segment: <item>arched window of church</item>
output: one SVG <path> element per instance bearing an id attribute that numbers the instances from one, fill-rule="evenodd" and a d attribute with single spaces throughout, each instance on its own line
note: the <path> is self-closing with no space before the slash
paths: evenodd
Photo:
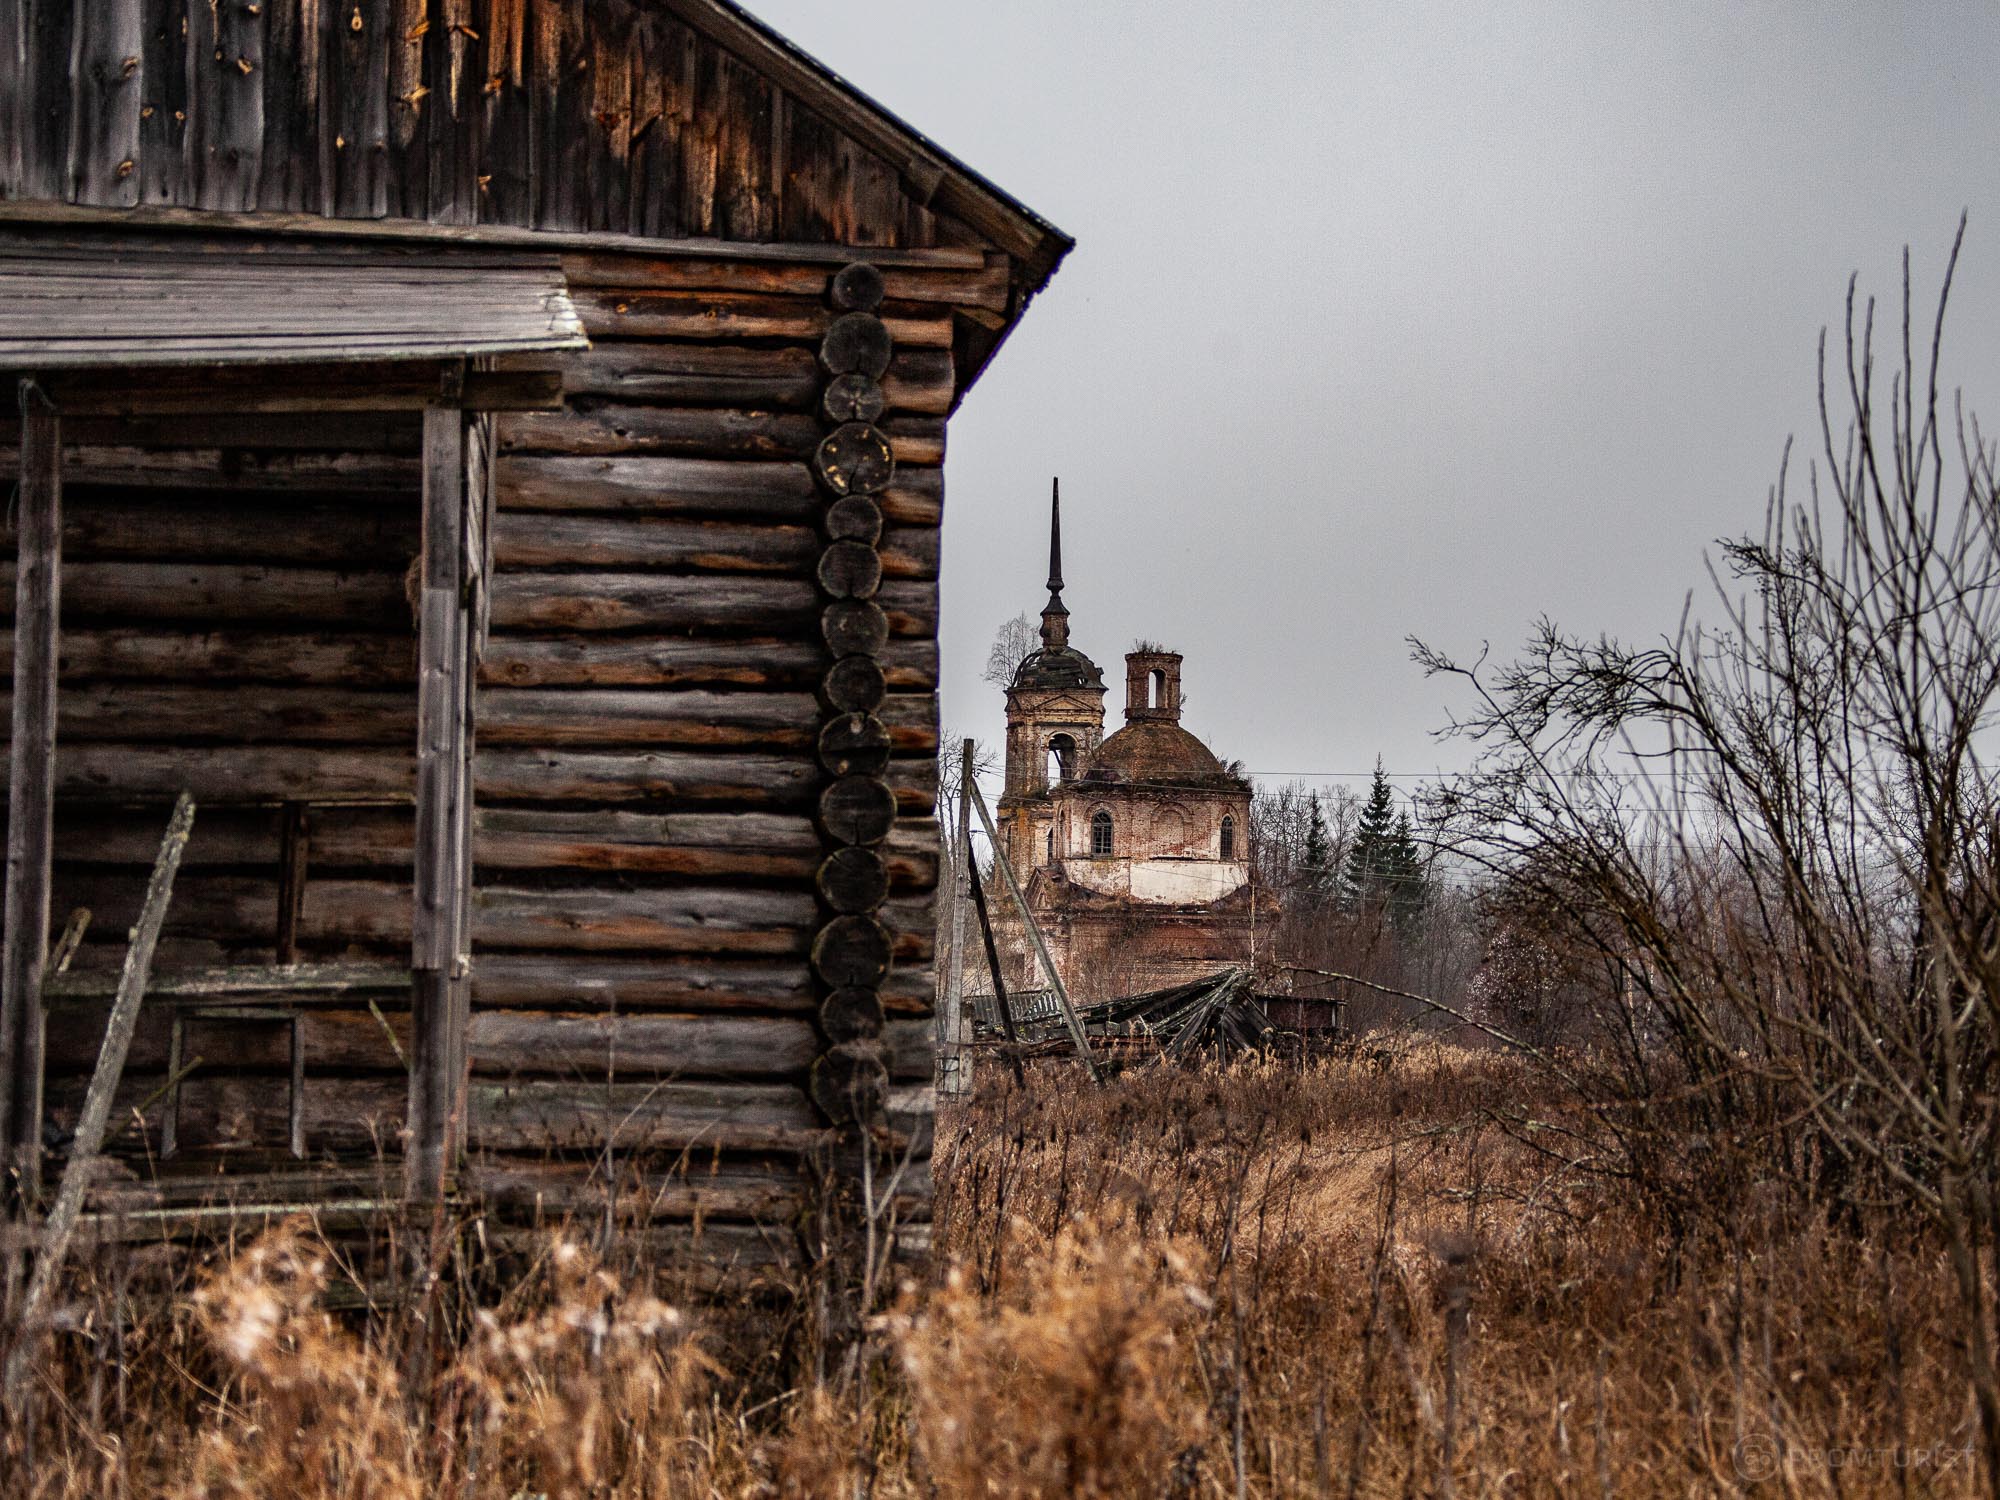
<path id="1" fill-rule="evenodd" d="M 1053 825 L 1047 833 L 1046 848 L 1046 858 L 1049 863 L 1053 863 L 1055 858 L 1055 842 Z"/>
<path id="2" fill-rule="evenodd" d="M 1226 861 L 1235 859 L 1235 827 L 1232 815 L 1226 815 L 1222 819 L 1220 833 L 1220 858 Z"/>
<path id="3" fill-rule="evenodd" d="M 1148 708 L 1164 708 L 1165 684 L 1165 674 L 1163 670 L 1155 669 L 1149 673 L 1147 686 Z"/>
<path id="4" fill-rule="evenodd" d="M 1112 854 L 1114 849 L 1113 828 L 1112 819 L 1108 812 L 1100 811 L 1093 814 L 1091 821 L 1091 851 L 1094 856 L 1107 856 Z"/>
<path id="5" fill-rule="evenodd" d="M 1074 739 L 1069 734 L 1057 734 L 1049 741 L 1048 750 L 1047 779 L 1051 786 L 1070 780 L 1074 770 L 1076 747 Z"/>

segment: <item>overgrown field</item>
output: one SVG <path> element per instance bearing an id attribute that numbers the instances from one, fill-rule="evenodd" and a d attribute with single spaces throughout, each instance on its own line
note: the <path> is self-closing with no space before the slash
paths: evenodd
<path id="1" fill-rule="evenodd" d="M 819 1389 L 776 1391 L 741 1372 L 746 1313 L 605 1266 L 570 1242 L 555 1242 L 536 1272 L 477 1314 L 435 1297 L 371 1321 L 327 1315 L 317 1298 L 333 1269 L 308 1225 L 289 1228 L 210 1267 L 198 1289 L 170 1282 L 110 1340 L 107 1298 L 141 1305 L 145 1272 L 87 1266 L 43 1370 L 34 1420 L 6 1432 L 7 1495 L 403 1496 L 932 1495 L 1987 1495 L 1949 1267 L 1914 1226 L 1804 1215 L 1778 1186 L 1751 1191 L 1729 1222 L 1671 1238 L 1643 1203 L 1562 1148 L 1564 1122 L 1499 1055 L 1415 1043 L 1310 1065 L 1132 1073 L 1099 1093 L 1054 1070 L 1025 1092 L 994 1088 L 942 1122 L 937 1265 L 889 1298 L 860 1363 Z M 419 1317 L 448 1322 L 445 1339 L 425 1339 Z"/>

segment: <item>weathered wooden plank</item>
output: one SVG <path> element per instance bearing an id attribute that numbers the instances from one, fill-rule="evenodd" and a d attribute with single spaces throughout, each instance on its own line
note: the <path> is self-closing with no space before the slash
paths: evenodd
<path id="1" fill-rule="evenodd" d="M 783 1225 L 793 1223 L 805 1207 L 807 1186 L 793 1163 L 684 1164 L 663 1173 L 654 1162 L 641 1162 L 630 1175 L 622 1175 L 610 1197 L 615 1222 L 626 1224 L 669 1219 L 752 1219 Z M 488 1157 L 468 1169 L 468 1189 L 479 1200 L 515 1214 L 534 1213 L 547 1220 L 575 1214 L 600 1214 L 607 1198 L 602 1162 L 535 1161 Z"/>
<path id="2" fill-rule="evenodd" d="M 657 1014 L 619 1015 L 481 1011 L 472 1017 L 469 1049 L 474 1075 L 509 1077 L 626 1078 L 649 1074 L 680 1077 L 782 1078 L 803 1076 L 819 1046 L 811 1022 L 803 1016 L 740 1017 Z"/>
<path id="3" fill-rule="evenodd" d="M 19 131 L 19 169 L 11 196 L 60 201 L 70 197 L 73 60 L 76 7 L 67 0 L 20 0 L 12 43 L 20 70 L 13 80 L 18 92 L 14 101 L 16 127 Z"/>
<path id="4" fill-rule="evenodd" d="M 147 980 L 146 995 L 164 1000 L 212 1001 L 227 1008 L 230 1002 L 288 1000 L 296 1004 L 314 1000 L 354 1003 L 356 998 L 370 994 L 407 996 L 411 981 L 406 967 L 384 963 L 328 962 L 284 962 L 164 971 Z M 76 970 L 49 981 L 44 992 L 55 1001 L 83 1001 L 115 995 L 122 976 L 103 971 Z"/>
<path id="5" fill-rule="evenodd" d="M 807 893 L 718 887 L 709 889 L 672 885 L 649 889 L 516 889 L 488 886 L 475 893 L 475 938 L 481 950 L 566 948 L 571 950 L 788 956 L 804 954 L 814 912 L 812 897 Z"/>
<path id="6" fill-rule="evenodd" d="M 479 166 L 481 178 L 476 199 L 480 224 L 533 225 L 534 195 L 530 52 L 527 35 L 528 7 L 524 0 L 492 0 L 481 6 L 477 21 L 482 43 L 481 132 Z"/>
<path id="7" fill-rule="evenodd" d="M 492 601 L 495 630 L 528 629 L 612 631 L 646 629 L 702 630 L 804 630 L 818 614 L 819 598 L 813 586 L 803 580 L 629 573 L 503 573 L 494 581 Z"/>
<path id="8" fill-rule="evenodd" d="M 816 530 L 807 526 L 663 517 L 613 518 L 515 512 L 498 517 L 495 534 L 496 561 L 504 568 L 614 567 L 805 575 L 821 543 Z"/>
<path id="9" fill-rule="evenodd" d="M 759 639 L 711 641 L 641 636 L 593 637 L 498 637 L 489 646 L 482 668 L 482 682 L 517 686 L 802 687 L 815 685 L 826 668 L 824 650 L 808 641 Z M 889 688 L 928 691 L 938 682 L 938 654 L 936 640 L 891 641 L 879 659 Z"/>
<path id="10" fill-rule="evenodd" d="M 813 410 L 822 378 L 812 352 L 804 347 L 638 341 L 601 341 L 588 350 L 568 355 L 502 355 L 501 370 L 560 371 L 570 394 L 608 397 L 628 401 L 669 401 L 691 406 L 738 406 L 761 411 Z M 881 384 L 889 411 L 942 416 L 949 411 L 955 388 L 951 354 L 936 350 L 897 350 Z"/>
<path id="11" fill-rule="evenodd" d="M 682 692 L 611 689 L 490 689 L 481 697 L 481 738 L 488 745 L 573 745 L 662 744 L 717 747 L 739 745 L 803 750 L 810 747 L 817 728 L 818 706 L 811 694 Z"/>
<path id="12" fill-rule="evenodd" d="M 642 888 L 585 886 L 522 888 L 487 885 L 476 891 L 472 905 L 475 943 L 481 953 L 510 950 L 789 957 L 805 954 L 813 919 L 813 899 L 809 892 L 675 883 Z M 307 886 L 299 921 L 299 940 L 315 952 L 329 945 L 362 944 L 387 950 L 412 941 L 412 887 L 392 880 L 318 879 Z M 200 872 L 184 875 L 167 928 L 178 937 L 268 943 L 275 924 L 278 888 L 274 872 L 263 878 Z M 139 890 L 122 872 L 64 871 L 57 887 L 64 900 L 91 908 L 98 922 L 116 928 L 136 916 Z"/>
<path id="13" fill-rule="evenodd" d="M 96 1157 L 103 1149 L 116 1087 L 122 1075 L 181 853 L 192 825 L 194 803 L 184 794 L 177 802 L 148 885 L 142 913 L 131 934 L 130 946 L 74 1134 L 74 1145 L 44 1225 L 44 1239 L 18 1315 L 25 1338 L 17 1338 L 6 1358 L 4 1387 L 10 1406 L 17 1400 L 37 1348 L 41 1313 L 54 1287 L 85 1200 Z"/>
<path id="14" fill-rule="evenodd" d="M 329 66 L 327 96 L 331 106 L 331 171 L 326 174 L 329 200 L 325 211 L 336 217 L 360 219 L 385 217 L 389 204 L 389 62 L 393 16 L 392 0 L 344 0 L 325 8 L 326 50 Z"/>
<path id="15" fill-rule="evenodd" d="M 239 684 L 125 682 L 64 688 L 59 703 L 64 744 L 107 741 L 329 744 L 404 746 L 412 740 L 417 724 L 417 701 L 410 689 L 367 692 L 319 687 L 272 686 L 247 694 Z"/>
<path id="16" fill-rule="evenodd" d="M 498 495 L 503 509 L 544 512 L 563 510 L 622 511 L 639 513 L 754 517 L 801 522 L 814 518 L 822 504 L 806 464 L 644 456 L 570 457 L 506 455 L 497 460 Z M 876 498 L 885 518 L 894 524 L 937 526 L 942 516 L 941 469 L 918 467 L 898 470 L 891 487 Z"/>
<path id="17" fill-rule="evenodd" d="M 258 207 L 282 211 L 316 210 L 322 205 L 321 159 L 331 154 L 330 143 L 322 150 L 322 64 L 325 34 L 323 0 L 298 0 L 296 4 L 266 5 L 264 59 L 262 74 L 264 125 L 261 166 L 258 175 Z"/>
<path id="18" fill-rule="evenodd" d="M 812 820 L 802 816 L 759 813 L 650 813 L 613 809 L 481 808 L 474 815 L 474 846 L 477 865 L 485 871 L 575 870 L 674 875 L 703 880 L 743 877 L 808 882 L 824 857 Z M 311 876 L 389 869 L 407 879 L 413 857 L 414 821 L 406 807 L 321 807 L 311 810 Z M 85 866 L 142 867 L 153 855 L 150 814 L 89 806 L 57 808 L 55 840 L 64 870 Z M 267 874 L 282 867 L 281 810 L 219 807 L 204 815 L 183 861 L 187 869 L 233 869 Z M 892 891 L 925 891 L 936 885 L 937 857 L 935 827 L 920 820 L 900 820 L 882 852 Z"/>
<path id="19" fill-rule="evenodd" d="M 41 1141 L 43 1016 L 40 996 L 48 939 L 52 871 L 58 626 L 62 587 L 60 422 L 55 410 L 24 386 L 24 428 L 18 499 L 18 554 L 12 591 L 16 627 L 9 760 L 9 809 L 4 896 L 4 943 L 0 945 L 0 1158 L 31 1182 L 38 1180 Z"/>
<path id="20" fill-rule="evenodd" d="M 524 0 L 528 18 L 531 73 L 529 107 L 532 119 L 532 222 L 540 228 L 577 231 L 589 228 L 586 198 L 587 144 L 584 138 L 590 94 L 589 59 L 581 52 L 585 39 L 580 0 Z"/>
<path id="21" fill-rule="evenodd" d="M 73 495 L 63 517 L 65 554 L 78 561 L 121 559 L 256 562 L 331 567 L 401 567 L 416 555 L 416 518 L 400 507 L 302 504 L 283 507 L 218 503 L 206 496 L 151 502 L 127 493 Z M 0 551 L 9 550 L 0 536 Z"/>
<path id="22" fill-rule="evenodd" d="M 705 1150 L 745 1149 L 806 1150 L 823 1139 L 823 1131 L 801 1088 L 787 1085 L 756 1083 L 604 1082 L 581 1089 L 572 1081 L 539 1080 L 499 1083 L 478 1079 L 471 1088 L 471 1138 L 475 1149 L 518 1151 L 599 1147 L 614 1138 L 625 1152 L 700 1146 Z"/>
<path id="23" fill-rule="evenodd" d="M 819 501 L 810 471 L 804 463 L 749 462 L 692 458 L 530 457 L 506 454 L 496 462 L 497 494 L 502 510 L 627 510 L 653 513 L 802 519 L 812 516 Z"/>
<path id="24" fill-rule="evenodd" d="M 188 12 L 188 51 L 191 91 L 186 147 L 195 205 L 205 209 L 246 210 L 258 207 L 265 140 L 265 6 L 240 4 L 193 5 Z"/>
<path id="25" fill-rule="evenodd" d="M 256 490 L 295 493 L 324 492 L 416 494 L 419 466 L 413 454 L 365 452 L 267 452 L 244 449 L 151 450 L 137 447 L 107 446 L 65 450 L 65 470 L 74 484 L 229 491 Z M 18 450 L 0 447 L 0 473 L 18 464 Z"/>
<path id="26" fill-rule="evenodd" d="M 640 251 L 628 254 L 576 251 L 563 256 L 565 279 L 572 286 L 627 293 L 654 291 L 698 290 L 816 299 L 825 297 L 828 277 L 823 268 L 786 262 L 752 262 L 694 253 L 667 257 Z M 1010 296 L 1006 264 L 1002 262 L 960 269 L 886 266 L 882 271 L 884 294 L 888 302 L 973 307 L 1004 313 Z"/>
<path id="27" fill-rule="evenodd" d="M 724 805 L 749 809 L 796 809 L 810 806 L 816 794 L 818 768 L 801 756 L 733 754 L 719 756 L 677 751 L 614 753 L 583 751 L 489 749 L 476 755 L 476 776 L 480 800 L 558 801 L 573 800 L 612 804 Z"/>
<path id="28" fill-rule="evenodd" d="M 718 747 L 734 745 L 809 751 L 820 735 L 819 705 L 813 694 L 681 692 L 614 689 L 548 690 L 491 689 L 481 697 L 482 741 L 492 745 L 620 745 L 659 744 Z M 916 755 L 936 746 L 936 704 L 930 696 L 899 695 L 886 700 L 880 713 L 896 752 Z"/>
<path id="29" fill-rule="evenodd" d="M 108 423 L 78 423 L 73 443 L 165 447 L 344 448 L 342 434 L 354 432 L 366 449 L 404 446 L 394 440 L 414 431 L 420 411 L 439 402 L 442 382 L 434 361 L 394 359 L 315 364 L 186 366 L 164 381 L 156 370 L 113 369 L 52 374 L 44 383 L 67 417 L 201 417 L 176 433 L 164 423 L 143 423 L 124 428 Z M 455 403 L 471 410 L 542 411 L 561 406 L 561 376 L 556 371 L 471 372 Z M 316 440 L 304 422 L 272 423 L 265 414 L 306 414 L 327 424 Z M 403 412 L 402 421 L 341 419 L 333 414 Z M 246 295 L 264 295 L 260 289 L 246 288 Z M 12 422 L 0 430 L 13 437 Z"/>
<path id="30" fill-rule="evenodd" d="M 808 575 L 824 543 L 817 531 L 803 526 L 654 517 L 609 517 L 514 513 L 500 517 L 495 546 L 502 567 L 531 568 L 588 567 Z M 938 575 L 939 533 L 932 527 L 898 527 L 882 536 L 877 552 L 883 572 L 890 577 L 925 579 Z"/>
<path id="31" fill-rule="evenodd" d="M 466 226 L 476 222 L 478 202 L 480 98 L 484 79 L 480 70 L 481 20 L 476 0 L 439 0 L 438 11 L 424 40 L 431 93 L 428 99 L 429 159 L 428 217 L 435 223 Z"/>
<path id="32" fill-rule="evenodd" d="M 78 11 L 76 44 L 74 116 L 70 130 L 69 180 L 75 201 L 112 207 L 136 206 L 140 197 L 141 66 L 144 47 L 144 9 L 138 0 L 106 0 Z"/>
<path id="33" fill-rule="evenodd" d="M 772 123 L 780 95 L 769 79 L 725 49 L 718 58 L 715 76 L 718 97 L 704 118 L 714 118 L 717 137 L 716 222 L 720 235 L 725 239 L 761 241 L 775 237 L 782 162 L 771 155 Z"/>
<path id="34" fill-rule="evenodd" d="M 247 410 L 91 415 L 76 411 L 78 391 L 68 376 L 51 376 L 47 386 L 76 402 L 65 406 L 66 466 L 72 470 L 95 449 L 174 449 L 307 451 L 320 453 L 415 454 L 419 447 L 420 414 L 417 408 L 388 412 L 336 412 L 321 408 L 270 414 Z M 10 447 L 18 441 L 18 422 L 7 412 L 0 415 L 0 447 Z M 260 402 L 262 391 L 246 379 L 240 389 L 246 409 Z M 133 374 L 126 378 L 161 385 L 158 373 Z M 101 387 L 108 393 L 115 389 L 108 378 Z M 283 378 L 273 381 L 283 390 Z"/>
<path id="35" fill-rule="evenodd" d="M 60 644 L 60 670 L 64 682 L 106 678 L 203 682 L 219 679 L 246 682 L 351 685 L 357 688 L 415 684 L 414 638 L 407 636 L 312 634 L 289 635 L 212 632 L 186 634 L 74 629 L 63 632 Z M 11 670 L 14 632 L 0 630 L 0 669 Z"/>
<path id="36" fill-rule="evenodd" d="M 465 612 L 467 469 L 465 422 L 456 409 L 435 409 L 425 414 L 417 733 L 418 753 L 414 900 L 412 934 L 413 993 L 405 1188 L 412 1199 L 431 1203 L 443 1193 L 462 1132 L 454 1105 L 458 1098 L 455 984 L 462 945 L 461 919 L 470 872 L 462 839 L 466 723 L 463 675 L 469 670 Z"/>
<path id="37" fill-rule="evenodd" d="M 577 869 L 675 875 L 703 878 L 738 876 L 799 881 L 809 878 L 818 858 L 817 838 L 808 819 L 764 814 L 656 815 L 631 812 L 488 808 L 478 815 L 475 851 L 479 867 L 485 871 Z"/>
<path id="38" fill-rule="evenodd" d="M 588 287 L 577 289 L 574 299 L 586 331 L 592 338 L 789 339 L 819 341 L 836 316 L 822 300 L 746 293 L 701 291 L 620 291 Z M 935 307 L 922 304 L 885 304 L 881 315 L 898 347 L 951 350 L 952 321 Z"/>
<path id="39" fill-rule="evenodd" d="M 390 29 L 387 63 L 387 173 L 389 181 L 389 212 L 404 218 L 426 218 L 431 206 L 431 114 L 449 105 L 426 76 L 427 35 L 436 25 L 430 0 L 391 0 L 387 21 Z"/>
<path id="40" fill-rule="evenodd" d="M 0 225 L 59 225 L 68 228 L 175 229 L 213 232 L 220 229 L 316 238 L 487 248 L 525 248 L 541 253 L 566 250 L 608 250 L 658 255 L 675 253 L 810 263 L 827 267 L 829 275 L 861 254 L 880 266 L 976 267 L 986 262 L 986 252 L 971 244 L 920 243 L 858 246 L 833 240 L 768 242 L 742 245 L 718 242 L 711 237 L 664 237 L 641 241 L 619 234 L 541 230 L 491 217 L 472 229 L 407 221 L 338 220 L 315 214 L 260 213 L 255 215 L 222 214 L 161 205 L 139 213 L 63 203 L 0 201 Z"/>
<path id="41" fill-rule="evenodd" d="M 352 572 L 246 564 L 97 562 L 77 564 L 66 570 L 64 607 L 68 617 L 81 620 L 96 617 L 225 624 L 252 622 L 307 624 L 334 623 L 381 629 L 408 629 L 410 610 L 399 572 Z M 12 607 L 13 588 L 0 586 L 0 607 Z"/>
<path id="42" fill-rule="evenodd" d="M 809 459 L 825 435 L 821 422 L 807 413 L 773 413 L 722 408 L 611 405 L 592 398 L 576 398 L 564 412 L 510 416 L 501 422 L 500 443 L 505 453 L 636 454 L 664 453 L 763 459 Z M 897 417 L 880 423 L 898 463 L 936 465 L 944 460 L 944 422 L 937 418 Z"/>
<path id="43" fill-rule="evenodd" d="M 804 959 L 748 959 L 688 955 L 641 957 L 596 953 L 543 953 L 496 951 L 480 953 L 474 975 L 474 997 L 477 1007 L 618 1011 L 657 1009 L 808 1013 L 813 1003 L 813 981 Z"/>
<path id="44" fill-rule="evenodd" d="M 407 799 L 414 795 L 415 753 L 300 746 L 235 746 L 221 747 L 118 745 L 80 745 L 67 750 L 57 761 L 57 794 L 83 799 L 169 800 L 185 786 L 204 808 L 219 803 Z"/>

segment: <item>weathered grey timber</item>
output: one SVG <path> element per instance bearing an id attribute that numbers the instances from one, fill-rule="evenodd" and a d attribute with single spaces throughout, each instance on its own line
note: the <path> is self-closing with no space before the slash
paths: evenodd
<path id="1" fill-rule="evenodd" d="M 15 733 L 8 758 L 10 848 L 30 867 L 9 908 L 8 1106 L 24 1146 L 73 1128 L 161 812 L 184 789 L 202 804 L 114 1102 L 104 1155 L 133 1178 L 93 1190 L 82 1231 L 112 1236 L 119 1204 L 164 1238 L 312 1204 L 333 1224 L 494 1184 L 496 1244 L 536 1200 L 589 1212 L 594 1174 L 699 1146 L 715 1189 L 660 1163 L 649 1232 L 765 1273 L 799 1265 L 797 1234 L 830 1189 L 852 1207 L 865 1149 L 903 1161 L 897 1192 L 868 1206 L 882 1247 L 927 1214 L 940 550 L 948 417 L 1069 246 L 1065 237 L 722 0 L 449 0 L 201 11 L 163 0 L 0 0 L 0 371 L 33 381 L 55 410 L 0 417 L 0 470 L 53 472 L 65 498 L 40 532 L 26 506 L 0 583 L 11 714 L 61 731 Z M 69 972 L 42 984 L 47 917 L 96 912 Z"/>

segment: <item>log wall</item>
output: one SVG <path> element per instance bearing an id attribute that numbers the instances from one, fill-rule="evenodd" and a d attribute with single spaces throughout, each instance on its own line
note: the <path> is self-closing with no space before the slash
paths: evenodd
<path id="1" fill-rule="evenodd" d="M 954 400 L 953 318 L 1006 297 L 990 270 L 884 269 L 861 337 L 886 345 L 879 377 L 842 383 L 825 354 L 839 318 L 823 266 L 594 253 L 565 263 L 595 345 L 577 355 L 511 361 L 563 372 L 564 411 L 497 416 L 491 631 L 478 688 L 469 1146 L 473 1177 L 524 1210 L 580 1207 L 601 1189 L 605 1156 L 679 1159 L 679 1186 L 644 1200 L 665 1225 L 734 1221 L 788 1246 L 807 1198 L 803 1158 L 860 1124 L 893 1149 L 928 1139 L 939 537 L 946 414 Z M 408 569 L 417 547 L 417 420 L 397 415 L 70 423 L 55 922 L 87 904 L 99 941 L 123 934 L 172 791 L 188 784 L 202 805 L 162 947 L 163 965 L 272 960 L 285 799 L 316 801 L 298 941 L 304 958 L 408 962 L 415 699 Z M 402 1116 L 406 1005 L 317 1004 L 304 1020 L 306 1136 L 317 1161 L 393 1152 Z M 183 1141 L 282 1141 L 288 1041 L 280 1027 L 202 1023 L 186 1042 L 207 1064 L 183 1088 Z M 83 1005 L 51 1022 L 50 1116 L 74 1111 L 103 1011 Z M 145 1104 L 168 1064 L 164 1021 L 142 1020 L 122 1103 Z M 887 974 L 863 974 L 825 945 L 859 920 L 881 935 Z M 874 788 L 895 820 L 857 833 L 852 793 Z M 857 471 L 831 434 L 867 428 Z M 905 1211 L 922 1219 L 928 1179 L 918 1164 Z M 97 941 L 79 963 L 111 964 L 116 945 Z"/>

